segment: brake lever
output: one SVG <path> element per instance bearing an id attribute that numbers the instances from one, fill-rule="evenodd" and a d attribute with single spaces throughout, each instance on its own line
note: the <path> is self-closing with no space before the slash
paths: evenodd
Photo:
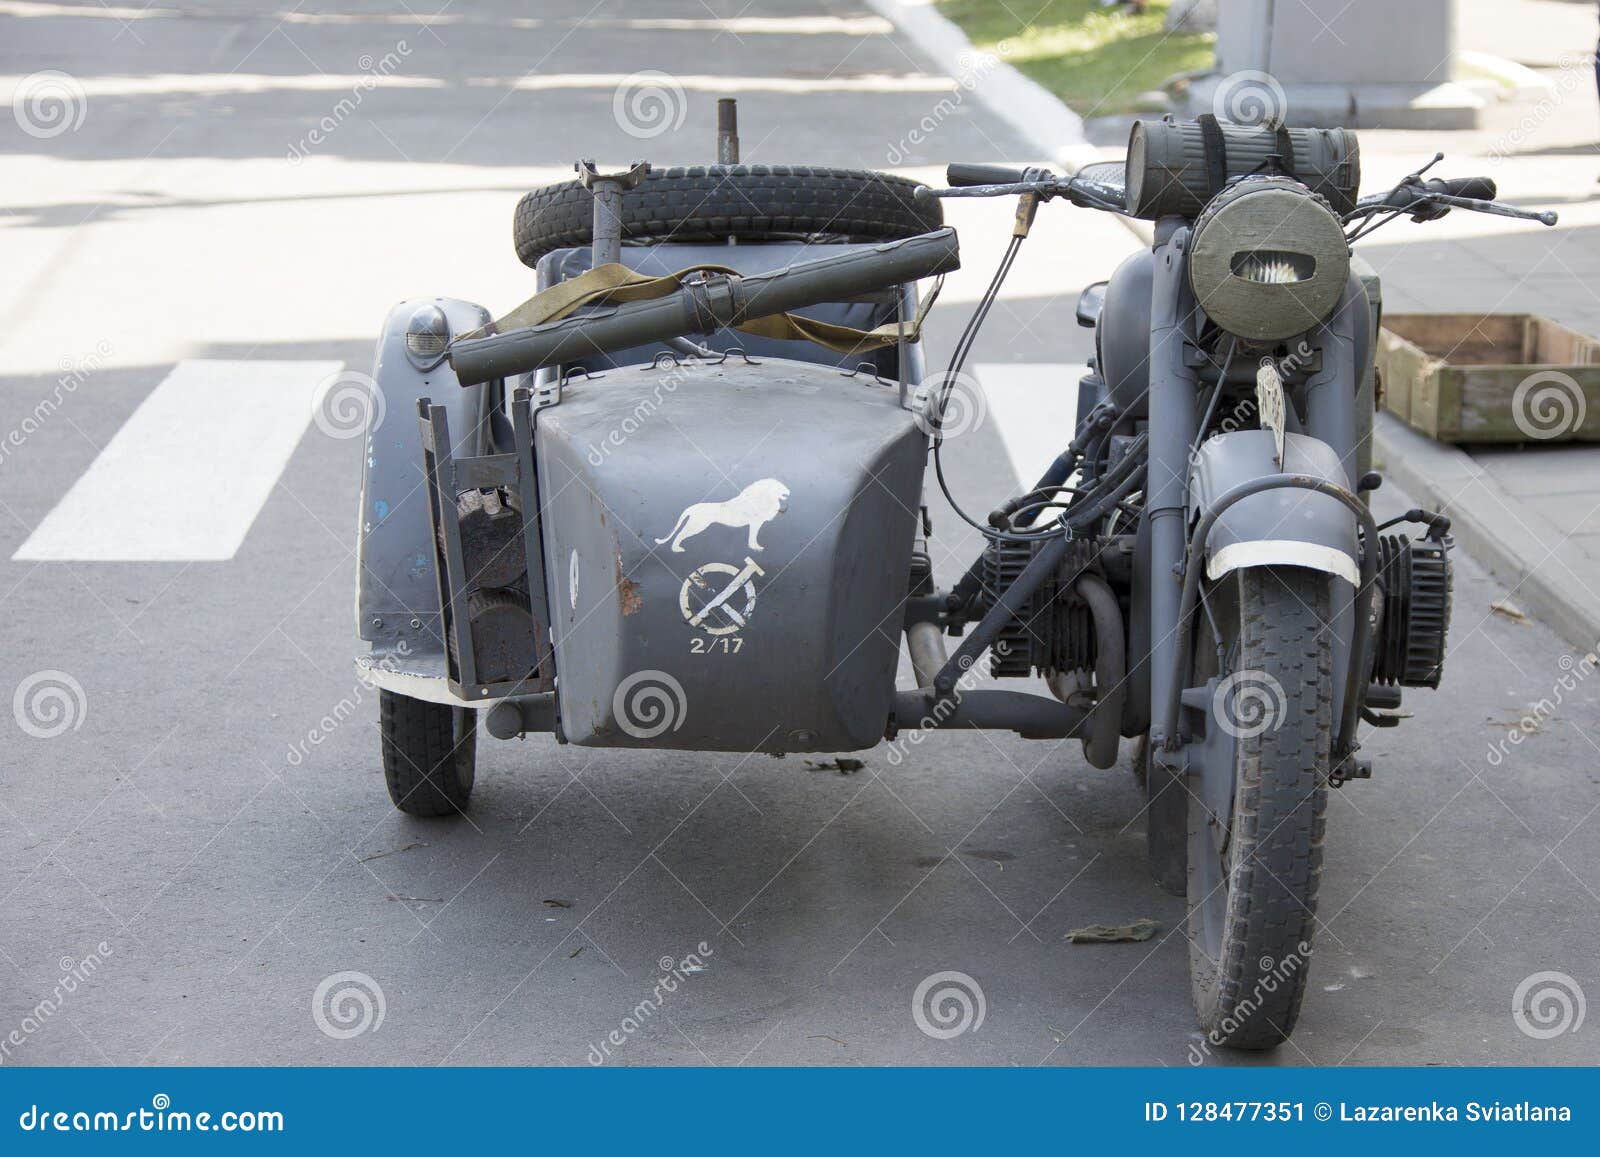
<path id="1" fill-rule="evenodd" d="M 1346 239 L 1353 242 L 1395 217 L 1404 215 L 1419 223 L 1439 219 L 1452 208 L 1536 222 L 1553 227 L 1559 222 L 1559 214 L 1554 211 L 1538 212 L 1520 209 L 1500 202 L 1435 193 L 1419 188 L 1408 178 L 1380 199 L 1360 205 L 1358 209 L 1344 218 L 1345 225 L 1361 223 Z M 1409 188 L 1413 190 L 1413 197 L 1408 204 L 1392 204 L 1388 201 L 1397 191 Z M 1374 217 L 1382 218 L 1375 224 L 1371 223 Z"/>
<path id="2" fill-rule="evenodd" d="M 1537 212 L 1518 208 L 1501 202 L 1454 196 L 1446 194 L 1431 193 L 1426 196 L 1430 202 L 1450 208 L 1455 208 L 1518 219 L 1536 221 L 1547 226 L 1558 224 L 1559 214 L 1554 211 Z"/>

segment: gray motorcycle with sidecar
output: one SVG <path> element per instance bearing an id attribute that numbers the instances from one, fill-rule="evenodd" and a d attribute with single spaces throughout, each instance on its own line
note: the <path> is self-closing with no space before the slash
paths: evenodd
<path id="1" fill-rule="evenodd" d="M 1402 689 L 1437 687 L 1445 657 L 1451 586 L 1449 520 L 1420 509 L 1378 525 L 1368 507 L 1379 279 L 1351 253 L 1351 242 L 1398 216 L 1426 222 L 1456 209 L 1554 221 L 1496 202 L 1493 181 L 1409 178 L 1361 198 L 1358 142 L 1351 132 L 1166 119 L 1135 124 L 1126 160 L 1073 173 L 953 163 L 945 190 L 874 172 L 740 164 L 733 102 L 720 103 L 717 165 L 606 170 L 582 161 L 578 179 L 527 194 L 513 221 L 517 255 L 537 271 L 537 294 L 502 318 L 457 299 L 413 299 L 394 307 L 378 342 L 361 499 L 357 612 L 364 674 L 380 688 L 382 763 L 393 803 L 412 816 L 448 816 L 468 807 L 480 721 L 495 740 L 545 732 L 570 745 L 776 754 L 861 751 L 903 732 L 994 728 L 1036 739 L 1079 739 L 1091 765 L 1112 767 L 1126 740 L 1146 790 L 1149 867 L 1159 884 L 1187 897 L 1192 989 L 1201 1024 L 1217 1045 L 1266 1049 L 1290 1035 L 1307 985 L 1328 791 L 1369 776 L 1362 730 L 1400 724 Z M 969 513 L 945 483 L 943 416 L 974 339 L 1041 204 L 1056 200 L 1154 222 L 1154 242 L 1079 299 L 1077 320 L 1094 331 L 1095 358 L 1078 388 L 1079 420 L 1038 482 L 991 512 Z M 919 336 L 938 283 L 960 260 L 942 197 L 1016 196 L 1014 234 L 945 371 L 928 372 Z M 987 544 L 949 590 L 934 585 L 924 487 L 931 479 Z M 915 686 L 896 686 L 903 640 Z M 1048 695 L 1003 684 L 1039 678 Z"/>

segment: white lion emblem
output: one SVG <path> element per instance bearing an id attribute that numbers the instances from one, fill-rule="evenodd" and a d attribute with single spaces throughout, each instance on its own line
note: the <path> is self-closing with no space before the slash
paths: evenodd
<path id="1" fill-rule="evenodd" d="M 733 528 L 748 527 L 748 548 L 753 551 L 763 550 L 758 541 L 758 533 L 765 524 L 786 510 L 790 489 L 777 479 L 767 478 L 750 484 L 739 495 L 725 502 L 707 502 L 691 505 L 683 512 L 673 529 L 667 536 L 655 540 L 658 545 L 671 541 L 671 551 L 681 553 L 685 550 L 682 543 L 716 523 Z"/>

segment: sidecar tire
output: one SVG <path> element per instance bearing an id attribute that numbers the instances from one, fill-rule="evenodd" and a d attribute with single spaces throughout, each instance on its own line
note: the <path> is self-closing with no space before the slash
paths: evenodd
<path id="1" fill-rule="evenodd" d="M 465 811 L 475 779 L 476 711 L 419 700 L 385 690 L 380 690 L 380 730 L 383 766 L 390 799 L 399 810 L 416 817 L 431 818 L 458 814 Z"/>
<path id="2" fill-rule="evenodd" d="M 1236 571 L 1218 583 L 1236 583 L 1237 605 L 1234 671 L 1269 676 L 1282 690 L 1282 721 L 1253 734 L 1253 726 L 1241 729 L 1233 761 L 1233 801 L 1229 858 L 1220 865 L 1220 885 L 1212 885 L 1195 849 L 1207 847 L 1205 805 L 1191 798 L 1189 813 L 1189 954 L 1192 994 L 1199 1021 L 1213 1045 L 1250 1050 L 1272 1049 L 1287 1040 L 1296 1022 L 1307 984 L 1322 864 L 1332 731 L 1331 578 L 1324 573 L 1300 568 L 1274 567 Z M 1207 902 L 1223 884 L 1227 888 L 1208 910 Z"/>
<path id="3" fill-rule="evenodd" d="M 803 166 L 717 165 L 655 169 L 623 197 L 622 223 L 624 240 L 702 242 L 735 238 L 752 241 L 819 237 L 847 241 L 880 241 L 900 239 L 939 229 L 944 221 L 939 203 L 915 201 L 915 181 L 877 172 Z M 517 257 L 530 268 L 551 251 L 592 244 L 593 195 L 575 180 L 530 191 L 521 198 L 514 213 L 513 236 Z"/>

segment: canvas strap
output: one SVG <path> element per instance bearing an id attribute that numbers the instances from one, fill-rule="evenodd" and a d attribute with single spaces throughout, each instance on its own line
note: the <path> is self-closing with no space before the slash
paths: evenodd
<path id="1" fill-rule="evenodd" d="M 558 321 L 582 307 L 653 300 L 676 292 L 691 275 L 706 273 L 738 275 L 736 271 L 720 265 L 696 265 L 662 276 L 644 275 L 617 263 L 608 263 L 543 290 L 488 325 L 460 336 L 462 340 Z M 787 313 L 778 313 L 745 321 L 734 328 L 744 333 L 776 340 L 805 340 L 844 355 L 874 350 L 894 345 L 902 336 L 901 327 L 893 322 L 868 331 Z M 903 332 L 904 341 L 917 342 L 924 319 L 938 294 L 938 283 Z"/>

